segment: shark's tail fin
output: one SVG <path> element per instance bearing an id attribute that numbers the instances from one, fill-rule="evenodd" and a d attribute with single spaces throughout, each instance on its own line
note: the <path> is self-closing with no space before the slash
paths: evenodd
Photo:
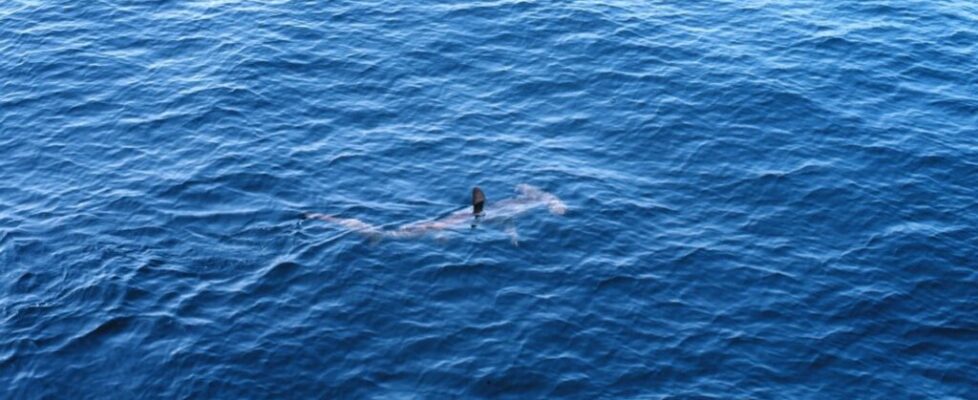
<path id="1" fill-rule="evenodd" d="M 478 187 L 474 187 L 472 191 L 472 198 L 473 214 L 477 215 L 482 213 L 485 203 L 485 196 L 482 190 Z"/>
<path id="2" fill-rule="evenodd" d="M 308 213 L 303 216 L 307 219 L 315 219 L 329 222 L 341 225 L 351 230 L 362 234 L 372 238 L 379 238 L 384 233 L 380 228 L 357 219 L 336 217 L 332 215 L 315 213 Z"/>

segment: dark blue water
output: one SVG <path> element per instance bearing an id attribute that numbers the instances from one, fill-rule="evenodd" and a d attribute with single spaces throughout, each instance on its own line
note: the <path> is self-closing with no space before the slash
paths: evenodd
<path id="1" fill-rule="evenodd" d="M 613 4 L 519 1 L 461 2 L 46 1 L 10 0 L 0 3 L 0 398 L 744 398 L 974 399 L 978 391 L 978 7 L 969 1 L 617 2 Z M 466 207 L 472 186 L 480 185 L 491 201 L 510 197 L 521 182 L 536 185 L 562 198 L 570 209 L 561 217 L 537 209 L 514 222 L 520 241 L 514 246 L 503 227 L 464 228 L 412 240 L 371 240 L 344 227 L 300 218 L 304 212 L 330 213 L 389 228 Z"/>

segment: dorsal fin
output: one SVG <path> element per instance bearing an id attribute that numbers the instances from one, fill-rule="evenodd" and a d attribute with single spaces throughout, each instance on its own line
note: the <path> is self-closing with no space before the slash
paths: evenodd
<path id="1" fill-rule="evenodd" d="M 478 187 L 474 187 L 472 191 L 472 198 L 473 214 L 480 214 L 482 213 L 485 201 L 485 196 L 482 190 Z"/>

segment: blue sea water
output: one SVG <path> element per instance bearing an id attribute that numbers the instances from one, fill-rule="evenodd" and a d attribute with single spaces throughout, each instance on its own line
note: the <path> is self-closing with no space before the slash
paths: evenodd
<path id="1" fill-rule="evenodd" d="M 0 398 L 507 398 L 978 399 L 978 4 L 970 1 L 776 1 L 564 2 L 540 1 L 124 1 L 8 0 L 0 3 Z M 493 201 L 508 197 L 524 182 L 558 195 L 570 208 L 563 217 L 540 210 L 517 219 L 518 245 L 499 227 L 464 228 L 413 240 L 372 240 L 340 226 L 300 218 L 306 212 L 328 213 L 390 227 L 463 209 L 475 184 Z"/>

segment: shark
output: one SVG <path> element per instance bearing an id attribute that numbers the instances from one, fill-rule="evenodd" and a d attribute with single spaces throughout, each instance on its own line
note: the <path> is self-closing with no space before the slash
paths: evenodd
<path id="1" fill-rule="evenodd" d="M 346 218 L 330 214 L 316 213 L 306 213 L 303 218 L 323 221 L 338 225 L 374 239 L 404 239 L 422 237 L 436 232 L 463 228 L 467 226 L 475 228 L 481 224 L 495 224 L 502 223 L 507 225 L 506 231 L 514 245 L 518 245 L 518 235 L 512 222 L 516 217 L 538 209 L 547 208 L 553 215 L 564 215 L 568 209 L 567 205 L 555 195 L 530 184 L 518 184 L 516 188 L 517 196 L 492 203 L 487 203 L 485 193 L 478 187 L 472 188 L 472 197 L 471 208 L 466 208 L 452 212 L 442 217 L 411 222 L 394 228 L 386 228 L 371 224 L 355 218 Z"/>

